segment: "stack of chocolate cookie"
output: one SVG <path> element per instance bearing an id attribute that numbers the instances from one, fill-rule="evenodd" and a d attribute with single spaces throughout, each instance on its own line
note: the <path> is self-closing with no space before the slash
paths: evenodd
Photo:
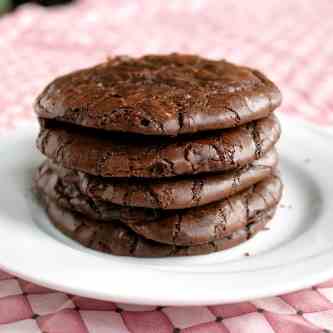
<path id="1" fill-rule="evenodd" d="M 58 78 L 49 84 L 36 100 L 35 107 L 41 127 L 36 146 L 47 158 L 35 174 L 35 186 L 47 208 L 50 220 L 64 233 L 88 247 L 117 255 L 151 257 L 205 254 L 230 248 L 245 241 L 264 228 L 273 216 L 281 196 L 282 185 L 276 170 L 278 159 L 274 146 L 280 135 L 279 123 L 272 112 L 281 103 L 281 96 L 277 87 L 261 73 L 256 70 L 231 64 L 223 60 L 215 61 L 191 55 L 172 54 L 145 56 L 140 58 L 118 57 L 110 59 L 105 63 Z"/>

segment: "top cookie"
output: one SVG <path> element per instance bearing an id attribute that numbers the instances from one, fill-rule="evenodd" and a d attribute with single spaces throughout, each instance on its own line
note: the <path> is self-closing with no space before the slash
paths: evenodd
<path id="1" fill-rule="evenodd" d="M 174 136 L 179 134 L 234 127 L 269 115 L 281 103 L 281 94 L 277 87 L 259 71 L 245 67 L 235 65 L 223 60 L 210 60 L 192 55 L 172 54 L 168 55 L 150 55 L 139 58 L 116 57 L 94 67 L 74 72 L 56 79 L 47 86 L 35 102 L 35 112 L 42 118 L 54 119 L 92 128 L 152 135 L 167 135 Z"/>

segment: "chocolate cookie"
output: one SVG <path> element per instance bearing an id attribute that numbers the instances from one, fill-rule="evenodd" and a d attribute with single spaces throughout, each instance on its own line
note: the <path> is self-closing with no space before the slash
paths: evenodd
<path id="1" fill-rule="evenodd" d="M 233 170 L 217 174 L 202 174 L 190 177 L 188 176 L 157 179 L 117 178 L 104 178 L 73 170 L 64 168 L 48 161 L 44 161 L 44 167 L 53 170 L 61 179 L 73 184 L 74 183 L 81 192 L 94 200 L 101 200 L 110 202 L 115 204 L 136 207 L 140 207 L 166 209 L 181 209 L 204 205 L 213 202 L 220 200 L 245 189 L 271 175 L 272 175 L 277 164 L 277 152 L 273 149 L 258 160 L 238 170 Z"/>
<path id="2" fill-rule="evenodd" d="M 205 244 L 194 246 L 181 246 L 162 244 L 148 240 L 143 237 L 136 234 L 126 226 L 120 223 L 101 223 L 87 218 L 83 215 L 65 210 L 56 205 L 53 201 L 44 196 L 44 200 L 47 207 L 48 216 L 53 224 L 66 235 L 87 247 L 103 252 L 121 256 L 150 257 L 185 256 L 205 254 L 224 250 L 235 246 L 247 240 L 255 235 L 258 231 L 262 230 L 274 215 L 276 209 L 270 209 L 255 217 L 249 226 L 233 233 L 229 236 L 222 239 Z"/>
<path id="3" fill-rule="evenodd" d="M 35 110 L 39 117 L 58 120 L 88 127 L 107 130 L 146 134 L 174 136 L 178 134 L 234 127 L 269 115 L 281 102 L 281 95 L 277 87 L 259 71 L 249 68 L 235 65 L 223 60 L 210 60 L 191 55 L 172 54 L 168 55 L 151 55 L 140 58 L 116 57 L 94 67 L 74 72 L 59 78 L 50 83 L 36 100 Z"/>
<path id="4" fill-rule="evenodd" d="M 41 121 L 41 129 L 37 142 L 38 149 L 51 160 L 67 168 L 74 169 L 94 175 L 106 177 L 148 177 L 155 178 L 235 169 L 252 162 L 269 151 L 278 139 L 280 134 L 280 128 L 277 118 L 272 115 L 268 117 L 236 128 L 192 135 L 183 136 L 176 139 L 167 137 L 153 140 L 148 136 L 119 134 L 88 129 L 83 129 L 77 126 L 59 126 L 57 122 Z"/>
<path id="5" fill-rule="evenodd" d="M 247 189 L 247 190 L 215 203 L 199 207 L 183 210 L 178 210 L 168 216 L 162 217 L 156 220 L 136 223 L 129 225 L 131 229 L 145 238 L 153 240 L 160 243 L 173 244 L 181 246 L 186 245 L 195 245 L 207 243 L 215 240 L 222 239 L 233 232 L 245 227 L 259 214 L 276 206 L 280 200 L 282 192 L 282 183 L 278 177 L 272 176 Z"/>
<path id="6" fill-rule="evenodd" d="M 44 165 L 39 169 L 36 179 L 36 185 L 37 191 L 45 195 L 61 207 L 67 209 L 84 214 L 88 218 L 109 222 L 120 220 L 137 233 L 147 238 L 163 243 L 181 245 L 193 245 L 206 243 L 212 240 L 220 239 L 247 225 L 252 218 L 261 212 L 276 206 L 280 198 L 282 187 L 279 178 L 272 176 L 240 193 L 218 202 L 200 207 L 182 210 L 170 210 L 166 211 L 120 206 L 100 200 L 94 200 L 84 195 L 78 190 L 74 176 L 69 179 L 63 180 L 51 169 Z"/>
<path id="7" fill-rule="evenodd" d="M 94 200 L 83 194 L 82 194 L 77 186 L 79 180 L 78 175 L 73 173 L 69 174 L 63 179 L 52 169 L 47 161 L 38 168 L 34 177 L 34 188 L 36 193 L 47 197 L 51 200 L 57 203 L 60 207 L 82 213 L 83 214 L 92 219 L 107 221 L 111 221 L 118 220 L 127 224 L 136 223 L 144 221 L 156 220 L 161 215 L 159 210 L 124 206 L 117 205 L 100 200 Z"/>

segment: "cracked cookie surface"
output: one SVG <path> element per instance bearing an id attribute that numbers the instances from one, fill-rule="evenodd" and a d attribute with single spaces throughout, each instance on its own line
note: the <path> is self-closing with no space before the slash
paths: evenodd
<path id="1" fill-rule="evenodd" d="M 37 192 L 56 203 L 59 207 L 83 214 L 88 218 L 111 224 L 119 220 L 125 224 L 134 231 L 144 237 L 161 243 L 179 245 L 197 245 L 226 237 L 233 232 L 246 226 L 259 214 L 276 206 L 280 199 L 282 188 L 281 180 L 276 176 L 270 176 L 243 191 L 211 204 L 198 207 L 178 210 L 165 210 L 122 206 L 99 200 L 94 200 L 81 193 L 77 185 L 77 179 L 78 175 L 72 174 L 62 178 L 45 164 L 39 168 L 35 178 L 35 185 Z"/>
<path id="2" fill-rule="evenodd" d="M 66 126 L 62 123 L 40 119 L 41 128 L 37 143 L 38 149 L 51 160 L 67 168 L 77 170 L 98 176 L 107 177 L 143 177 L 158 178 L 201 173 L 222 171 L 236 169 L 252 162 L 261 157 L 271 149 L 280 137 L 280 124 L 275 115 L 270 116 L 235 128 L 183 136 L 175 138 L 167 137 L 160 137 L 157 141 L 148 136 L 113 133 L 69 125 Z"/>
<path id="3" fill-rule="evenodd" d="M 118 205 L 136 207 L 140 207 L 164 209 L 181 209 L 200 206 L 223 199 L 245 189 L 271 175 L 274 171 L 277 165 L 278 156 L 274 148 L 261 158 L 238 170 L 233 170 L 215 174 L 206 174 L 202 175 L 165 178 L 159 179 L 115 178 L 105 178 L 96 176 L 92 176 L 86 173 L 64 168 L 47 160 L 41 166 L 36 176 L 36 182 L 45 183 L 45 178 L 54 178 L 59 177 L 58 181 L 67 183 L 70 187 L 75 185 L 77 192 L 80 192 L 93 200 L 101 200 Z"/>
<path id="4" fill-rule="evenodd" d="M 180 246 L 164 244 L 149 240 L 135 233 L 130 229 L 121 223 L 102 223 L 88 218 L 81 214 L 76 213 L 60 208 L 56 203 L 45 196 L 42 197 L 50 220 L 58 229 L 69 237 L 87 247 L 99 251 L 120 256 L 151 257 L 188 256 L 206 254 L 224 250 L 239 245 L 252 237 L 258 232 L 264 229 L 267 224 L 272 218 L 275 212 L 275 208 L 266 211 L 256 217 L 249 226 L 241 229 L 222 239 L 209 242 L 209 243 L 193 246 Z"/>
<path id="5" fill-rule="evenodd" d="M 230 235 L 231 233 L 241 229 L 252 223 L 253 219 L 257 216 L 270 209 L 275 208 L 280 200 L 282 191 L 282 184 L 280 180 L 277 176 L 272 176 L 250 187 L 246 190 L 218 202 L 199 207 L 183 210 L 178 210 L 168 216 L 162 216 L 158 219 L 154 221 L 145 221 L 129 225 L 132 230 L 144 237 L 158 242 L 172 245 L 185 246 L 203 244 L 218 240 Z"/>
<path id="6" fill-rule="evenodd" d="M 195 55 L 168 54 L 170 55 L 150 55 L 139 58 L 115 57 L 97 66 L 74 72 L 56 79 L 47 86 L 35 101 L 35 111 L 39 117 L 57 120 L 97 129 L 154 135 L 174 136 L 179 134 L 235 127 L 268 116 L 281 102 L 281 95 L 279 90 L 267 77 L 257 70 L 233 64 L 223 60 L 209 60 Z"/>

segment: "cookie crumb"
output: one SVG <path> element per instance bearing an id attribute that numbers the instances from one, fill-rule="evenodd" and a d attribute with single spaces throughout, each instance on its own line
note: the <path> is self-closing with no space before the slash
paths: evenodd
<path id="1" fill-rule="evenodd" d="M 250 257 L 249 256 L 251 255 L 247 252 L 243 254 L 245 255 L 244 256 Z"/>

